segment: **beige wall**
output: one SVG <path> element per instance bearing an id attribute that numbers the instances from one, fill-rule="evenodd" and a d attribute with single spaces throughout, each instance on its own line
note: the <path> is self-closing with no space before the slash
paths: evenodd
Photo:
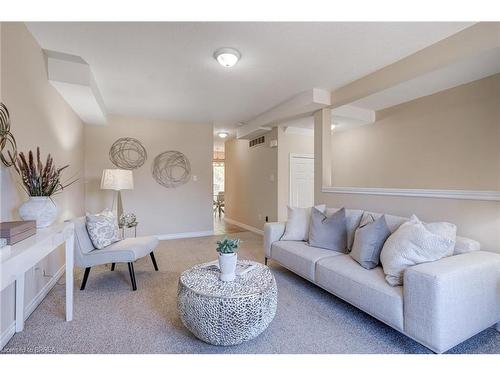
<path id="1" fill-rule="evenodd" d="M 342 132 L 334 132 L 332 138 L 332 186 L 399 188 L 484 190 L 500 190 L 500 74 L 387 109 L 377 113 L 377 120 L 374 124 Z"/>
<path id="2" fill-rule="evenodd" d="M 500 79 L 497 75 L 492 77 L 416 100 L 383 111 L 375 124 L 333 135 L 332 143 L 333 180 L 335 186 L 355 186 L 368 187 L 500 190 L 500 142 L 499 89 Z M 315 202 L 329 205 L 363 209 L 408 216 L 414 213 L 426 221 L 443 220 L 457 223 L 459 234 L 479 240 L 485 250 L 500 251 L 500 202 L 487 201 L 327 193 L 321 193 L 321 180 L 317 179 L 315 186 Z M 317 150 L 316 159 L 321 157 Z"/>
<path id="3" fill-rule="evenodd" d="M 85 170 L 86 208 L 87 212 L 97 212 L 106 207 L 111 207 L 114 192 L 100 190 L 100 179 L 104 168 L 116 168 L 111 162 L 108 155 L 111 146 L 119 137 L 131 137 L 139 139 L 146 149 L 148 156 L 146 163 L 141 167 L 133 171 L 134 179 L 134 190 L 122 191 L 122 196 L 124 212 L 134 212 L 139 220 L 138 235 L 159 235 L 209 231 L 213 231 L 212 210 L 212 172 L 213 128 L 204 124 L 178 124 L 159 120 L 120 116 L 108 116 L 108 125 L 102 126 L 85 125 Z M 154 158 L 159 154 L 168 150 L 176 150 L 185 154 L 190 161 L 192 177 L 197 176 L 197 182 L 192 178 L 189 182 L 176 188 L 168 189 L 158 184 L 151 175 L 151 168 Z"/>
<path id="4" fill-rule="evenodd" d="M 269 148 L 269 141 L 277 138 L 277 127 L 270 132 L 265 134 L 266 138 L 266 144 L 250 148 L 248 140 L 230 140 L 225 143 L 225 209 L 226 217 L 251 226 L 258 229 L 262 229 L 265 222 L 265 217 L 269 216 L 269 221 L 277 221 L 277 176 L 278 148 Z"/>
<path id="5" fill-rule="evenodd" d="M 290 176 L 290 154 L 314 154 L 314 137 L 313 132 L 300 134 L 294 133 L 291 131 L 287 131 L 282 127 L 277 129 L 278 137 L 278 192 L 277 196 L 278 212 L 277 211 L 278 221 L 287 221 L 287 206 L 289 202 Z"/>
<path id="6" fill-rule="evenodd" d="M 313 134 L 299 134 L 284 130 L 286 124 L 282 124 L 266 134 L 266 145 L 249 148 L 247 140 L 238 140 L 234 139 L 226 142 L 225 147 L 226 168 L 225 173 L 225 203 L 226 217 L 259 229 L 263 228 L 267 215 L 270 221 L 285 221 L 287 217 L 287 207 L 289 200 L 289 154 L 314 154 L 314 139 Z M 278 148 L 269 148 L 269 141 L 278 139 Z"/>
<path id="7" fill-rule="evenodd" d="M 43 156 L 50 152 L 58 165 L 71 164 L 65 176 L 69 177 L 77 172 L 81 178 L 83 174 L 83 124 L 47 80 L 45 64 L 41 49 L 23 23 L 1 23 L 1 88 L 2 100 L 7 106 L 11 114 L 12 130 L 20 151 L 35 150 L 39 145 Z M 1 196 L 0 221 L 18 220 L 17 210 L 21 203 L 27 198 L 17 185 L 17 180 L 12 168 L 8 169 L 2 166 L 0 170 L 1 186 Z M 25 301 L 27 306 L 49 279 L 42 276 L 42 269 L 48 274 L 54 274 L 64 264 L 64 256 L 60 249 L 41 262 L 39 269 L 32 269 L 26 273 L 26 290 Z M 84 210 L 84 191 L 82 181 L 54 198 L 60 210 L 59 221 L 82 214 Z M 14 287 L 10 286 L 1 293 L 0 328 L 2 334 L 13 323 L 14 309 Z"/>

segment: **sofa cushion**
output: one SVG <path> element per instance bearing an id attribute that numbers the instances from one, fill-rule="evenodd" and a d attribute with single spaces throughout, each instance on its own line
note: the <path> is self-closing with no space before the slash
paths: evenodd
<path id="1" fill-rule="evenodd" d="M 110 263 L 132 262 L 147 255 L 157 247 L 159 240 L 153 236 L 144 236 L 146 237 L 127 238 L 112 244 L 102 249 L 93 251 L 89 253 L 84 257 L 85 267 L 89 267 L 96 265 Z"/>
<path id="2" fill-rule="evenodd" d="M 364 211 L 355 209 L 345 209 L 346 222 L 347 236 L 347 247 L 350 252 L 353 246 L 354 236 L 355 230 L 359 227 Z M 325 212 L 327 216 L 331 216 L 335 212 L 339 210 L 339 208 L 327 208 Z"/>
<path id="3" fill-rule="evenodd" d="M 341 253 L 319 248 L 309 246 L 306 242 L 300 241 L 277 241 L 272 244 L 271 253 L 272 259 L 274 259 L 287 268 L 305 278 L 311 281 L 315 282 L 315 269 L 317 261 L 326 257 L 329 257 L 341 255 Z"/>
<path id="4" fill-rule="evenodd" d="M 355 237 L 352 250 L 349 255 L 360 264 L 363 268 L 370 269 L 377 267 L 380 261 L 380 253 L 385 242 L 391 233 L 385 221 L 385 214 L 376 220 L 371 216 L 371 221 L 365 223 L 361 223 L 360 227 L 355 232 Z"/>
<path id="5" fill-rule="evenodd" d="M 281 239 L 281 240 L 285 241 L 307 241 L 309 236 L 309 231 L 311 215 L 311 211 L 312 207 L 305 208 L 293 207 L 288 206 L 288 217 L 285 228 L 285 231 Z M 324 205 L 320 205 L 313 207 L 322 212 L 325 210 L 326 206 Z"/>
<path id="6" fill-rule="evenodd" d="M 477 241 L 464 237 L 456 236 L 456 241 L 454 250 L 453 255 L 457 255 L 471 252 L 480 250 L 480 243 Z"/>
<path id="7" fill-rule="evenodd" d="M 399 227 L 402 224 L 407 221 L 410 220 L 409 218 L 392 215 L 388 214 L 365 211 L 361 220 L 361 222 L 365 222 L 365 220 L 369 220 L 370 216 L 373 216 L 373 218 L 377 219 L 383 215 L 385 215 L 386 222 L 391 232 L 392 233 L 396 231 Z"/>
<path id="8" fill-rule="evenodd" d="M 390 287 L 385 280 L 383 270 L 379 267 L 369 270 L 363 268 L 348 255 L 340 255 L 340 256 L 325 258 L 318 261 L 316 265 L 316 283 L 320 286 L 355 306 L 384 322 L 399 330 L 403 330 L 403 291 L 402 287 Z"/>
<path id="9" fill-rule="evenodd" d="M 334 213 L 330 216 L 325 215 L 324 213 L 315 208 L 313 208 L 311 212 L 311 218 L 309 234 L 309 245 L 315 247 L 336 251 L 344 253 L 348 252 L 347 245 L 347 236 L 345 210 L 344 208 Z"/>
<path id="10" fill-rule="evenodd" d="M 401 225 L 386 241 L 381 252 L 380 259 L 388 283 L 393 286 L 403 284 L 404 271 L 410 267 L 422 263 L 434 261 L 453 254 L 456 235 L 456 225 L 449 223 L 432 223 L 426 224 L 422 222 L 413 214 L 411 220 Z"/>

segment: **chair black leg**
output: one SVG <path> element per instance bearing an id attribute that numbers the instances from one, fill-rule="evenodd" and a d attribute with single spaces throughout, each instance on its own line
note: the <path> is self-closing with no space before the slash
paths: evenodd
<path id="1" fill-rule="evenodd" d="M 268 258 L 266 257 L 265 257 L 265 264 L 266 266 L 268 262 Z"/>
<path id="2" fill-rule="evenodd" d="M 155 271 L 158 271 L 159 270 L 157 265 L 153 251 L 150 254 L 151 259 L 154 267 Z"/>
<path id="3" fill-rule="evenodd" d="M 111 267 L 111 271 L 114 271 L 115 269 L 115 263 L 112 263 Z"/>
<path id="4" fill-rule="evenodd" d="M 91 267 L 87 267 L 85 270 L 81 286 L 80 290 L 84 290 L 86 285 L 89 274 Z"/>
<path id="5" fill-rule="evenodd" d="M 132 285 L 132 289 L 133 291 L 137 290 L 135 275 L 133 263 L 131 262 L 129 262 L 128 265 L 129 272 L 131 280 Z"/>

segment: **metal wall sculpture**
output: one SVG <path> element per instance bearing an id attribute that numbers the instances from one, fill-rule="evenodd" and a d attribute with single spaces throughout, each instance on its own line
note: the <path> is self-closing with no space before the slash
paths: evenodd
<path id="1" fill-rule="evenodd" d="M 109 151 L 109 158 L 114 165 L 122 169 L 131 170 L 136 169 L 143 165 L 147 158 L 147 154 L 146 150 L 140 141 L 134 138 L 124 137 L 125 138 L 120 138 L 114 142 Z"/>
<path id="2" fill-rule="evenodd" d="M 178 151 L 167 151 L 156 156 L 152 165 L 152 174 L 154 179 L 161 185 L 167 188 L 174 188 L 179 186 L 188 182 L 190 178 L 191 172 L 190 162 L 184 154 Z"/>
<path id="3" fill-rule="evenodd" d="M 17 147 L 16 142 L 14 137 L 10 131 L 10 115 L 8 110 L 4 103 L 0 103 L 0 159 L 3 164 L 7 167 L 12 166 L 14 162 L 17 157 Z M 8 157 L 3 153 L 7 152 Z"/>

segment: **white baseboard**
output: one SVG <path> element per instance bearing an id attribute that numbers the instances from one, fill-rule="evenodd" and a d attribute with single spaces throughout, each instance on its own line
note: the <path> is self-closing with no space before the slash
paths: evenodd
<path id="1" fill-rule="evenodd" d="M 44 285 L 44 286 L 31 301 L 28 305 L 25 306 L 24 317 L 25 321 L 42 301 L 59 279 L 65 272 L 65 264 L 63 264 L 61 268 L 52 276 L 48 283 Z"/>
<path id="2" fill-rule="evenodd" d="M 59 279 L 63 275 L 65 271 L 65 264 L 63 264 L 61 268 L 51 278 L 48 283 L 44 285 L 40 291 L 37 294 L 24 309 L 24 321 L 28 318 L 42 301 Z M 13 321 L 5 331 L 0 334 L 0 350 L 5 346 L 15 333 L 15 321 Z"/>
<path id="3" fill-rule="evenodd" d="M 164 234 L 156 235 L 156 237 L 160 240 L 167 240 L 174 239 L 189 238 L 202 237 L 215 235 L 213 230 L 210 231 L 190 232 L 177 233 L 169 234 Z"/>
<path id="4" fill-rule="evenodd" d="M 1 351 L 8 342 L 14 335 L 15 333 L 15 321 L 13 321 L 5 331 L 1 333 L 0 340 L 0 349 Z"/>
<path id="5" fill-rule="evenodd" d="M 262 235 L 264 234 L 264 231 L 260 229 L 254 227 L 237 221 L 226 217 L 224 217 L 224 221 L 229 222 L 227 223 L 232 224 L 240 227 L 257 234 Z"/>

